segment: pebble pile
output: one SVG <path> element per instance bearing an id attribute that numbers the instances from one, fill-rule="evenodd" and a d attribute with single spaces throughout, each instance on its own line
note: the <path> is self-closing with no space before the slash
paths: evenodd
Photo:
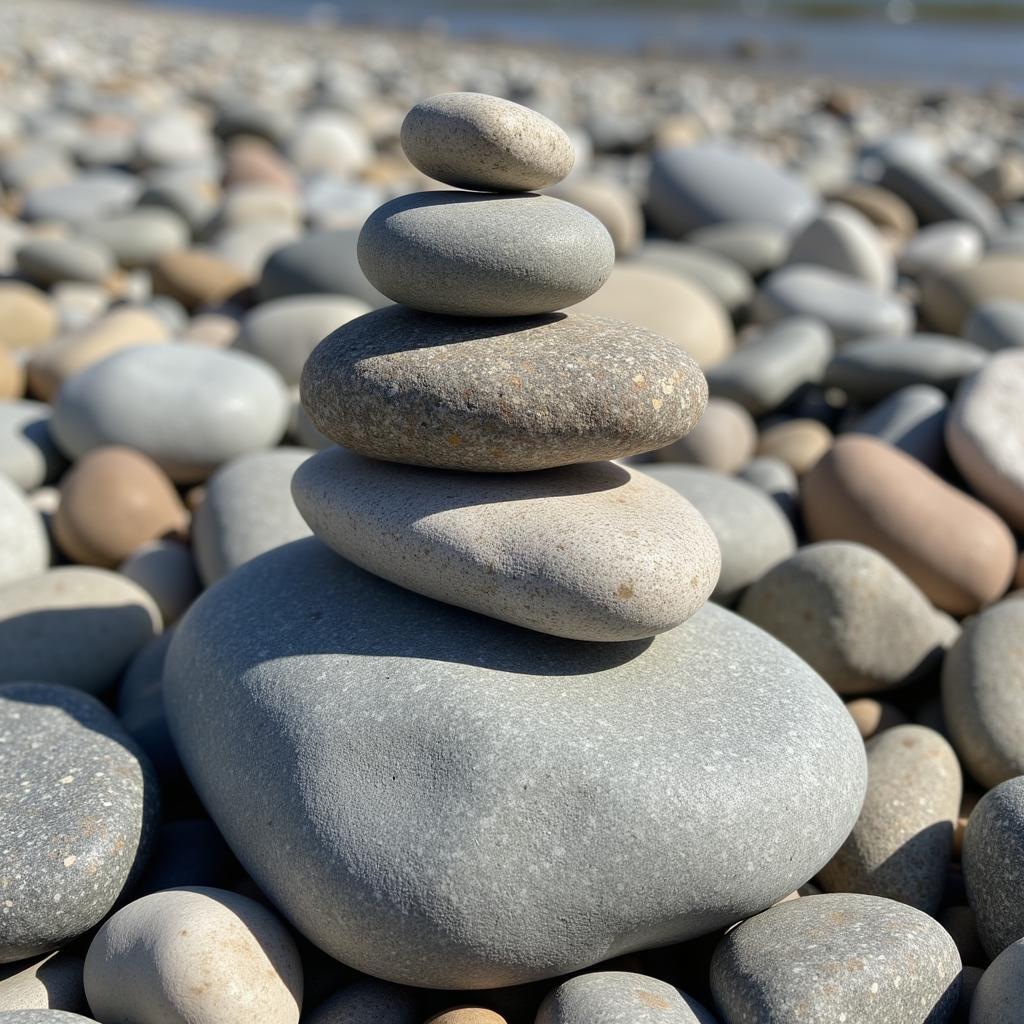
<path id="1" fill-rule="evenodd" d="M 0 13 L 0 1024 L 854 1024 L 1008 1024 L 1024 1019 L 1024 556 L 1024 106 L 1010 96 L 781 82 L 662 58 L 630 61 L 352 29 L 334 31 L 41 0 Z"/>

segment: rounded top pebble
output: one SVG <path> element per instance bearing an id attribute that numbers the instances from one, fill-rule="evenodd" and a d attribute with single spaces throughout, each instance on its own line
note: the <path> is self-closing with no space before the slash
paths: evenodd
<path id="1" fill-rule="evenodd" d="M 563 179 L 572 168 L 575 157 L 572 142 L 564 131 L 542 114 L 516 103 L 490 95 L 470 92 L 456 92 L 438 95 L 416 104 L 408 113 L 401 128 L 401 144 L 409 160 L 421 171 L 430 177 L 456 187 L 484 191 L 530 191 L 550 186 Z"/>

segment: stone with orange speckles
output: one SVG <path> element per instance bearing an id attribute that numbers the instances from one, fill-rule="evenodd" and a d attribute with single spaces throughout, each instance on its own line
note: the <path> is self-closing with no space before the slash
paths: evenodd
<path id="1" fill-rule="evenodd" d="M 640 974 L 616 971 L 603 971 L 579 975 L 564 982 L 552 991 L 541 1005 L 535 1024 L 656 1024 L 716 1024 L 716 1018 L 698 1001 L 663 981 Z"/>

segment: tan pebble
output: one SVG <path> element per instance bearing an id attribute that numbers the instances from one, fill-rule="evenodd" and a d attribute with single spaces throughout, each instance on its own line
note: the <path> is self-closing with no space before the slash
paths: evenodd
<path id="1" fill-rule="evenodd" d="M 287 162 L 271 144 L 255 136 L 237 136 L 226 146 L 225 157 L 224 182 L 226 186 L 245 184 L 269 185 L 295 192 L 298 187 L 295 172 Z"/>
<path id="2" fill-rule="evenodd" d="M 833 435 L 825 425 L 814 419 L 799 418 L 778 423 L 765 429 L 761 433 L 757 448 L 757 455 L 776 457 L 787 463 L 799 477 L 810 470 L 830 448 L 833 442 Z"/>
<path id="3" fill-rule="evenodd" d="M 182 342 L 218 348 L 230 347 L 238 335 L 241 323 L 233 317 L 218 313 L 202 313 L 193 318 L 180 338 Z"/>
<path id="4" fill-rule="evenodd" d="M 199 249 L 188 249 L 165 254 L 152 266 L 153 292 L 173 297 L 190 309 L 222 302 L 249 286 L 252 282 L 248 276 L 232 264 L 211 252 Z"/>
<path id="5" fill-rule="evenodd" d="M 111 446 L 95 449 L 82 457 L 64 477 L 60 486 L 61 500 L 53 521 L 54 534 L 60 548 L 75 562 L 103 567 L 114 567 L 146 542 L 182 533 L 187 529 L 187 512 L 170 480 L 158 465 L 140 452 L 125 447 Z"/>
<path id="6" fill-rule="evenodd" d="M 58 318 L 53 305 L 44 292 L 34 286 L 18 281 L 0 281 L 0 345 L 9 349 L 36 348 L 48 342 L 55 334 L 58 328 Z"/>
<path id="7" fill-rule="evenodd" d="M 906 722 L 906 716 L 895 705 L 870 698 L 859 698 L 846 703 L 847 710 L 854 719 L 862 738 L 867 739 L 880 732 Z"/>
<path id="8" fill-rule="evenodd" d="M 970 313 L 981 303 L 994 299 L 1024 300 L 1024 255 L 992 254 L 974 264 L 928 275 L 923 282 L 921 299 L 923 313 L 932 327 L 941 332 L 957 336 L 961 335 Z"/>
<path id="9" fill-rule="evenodd" d="M 0 347 L 0 400 L 17 399 L 23 396 L 25 390 L 26 374 L 24 367 L 7 348 Z"/>
<path id="10" fill-rule="evenodd" d="M 656 452 L 659 461 L 701 465 L 728 474 L 734 474 L 751 459 L 757 444 L 757 428 L 749 412 L 739 404 L 729 399 L 712 397 L 708 401 L 704 414 L 688 435 Z"/>
<path id="11" fill-rule="evenodd" d="M 468 1006 L 449 1009 L 429 1018 L 424 1024 L 507 1024 L 506 1019 L 494 1011 L 485 1008 Z"/>
<path id="12" fill-rule="evenodd" d="M 913 235 L 917 227 L 917 219 L 909 205 L 894 193 L 878 185 L 859 182 L 852 182 L 833 192 L 828 196 L 831 200 L 843 203 L 856 209 L 864 215 L 880 230 L 888 235 L 904 241 Z"/>

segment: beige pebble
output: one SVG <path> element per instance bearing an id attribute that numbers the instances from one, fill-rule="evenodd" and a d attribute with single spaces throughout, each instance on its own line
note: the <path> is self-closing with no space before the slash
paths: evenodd
<path id="1" fill-rule="evenodd" d="M 798 418 L 775 424 L 762 430 L 757 447 L 757 455 L 776 457 L 787 463 L 799 477 L 812 469 L 833 444 L 833 435 L 825 425 L 814 419 Z"/>

